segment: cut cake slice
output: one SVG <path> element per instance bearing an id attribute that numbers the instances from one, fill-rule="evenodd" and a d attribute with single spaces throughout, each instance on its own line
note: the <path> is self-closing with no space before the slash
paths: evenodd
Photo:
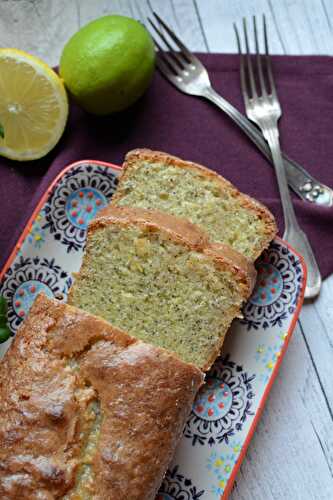
<path id="1" fill-rule="evenodd" d="M 137 340 L 100 319 L 79 310 L 39 295 L 0 366 L 0 391 L 1 395 L 0 418 L 0 499 L 31 500 L 60 498 L 68 500 L 154 500 L 156 494 L 179 440 L 196 393 L 203 380 L 203 374 L 192 365 L 186 364 L 170 353 Z"/>
<path id="2" fill-rule="evenodd" d="M 123 167 L 123 172 L 120 177 L 118 188 L 110 204 L 121 206 L 130 206 L 148 209 L 155 209 L 188 219 L 199 226 L 208 233 L 212 241 L 225 243 L 254 261 L 269 244 L 276 234 L 277 230 L 274 218 L 267 208 L 255 200 L 246 195 L 239 192 L 231 183 L 215 172 L 195 163 L 184 161 L 176 157 L 161 152 L 144 149 L 138 149 L 127 153 Z"/>
<path id="3" fill-rule="evenodd" d="M 76 276 L 68 298 L 69 303 L 101 317 L 139 339 L 174 352 L 184 361 L 192 363 L 202 370 L 207 370 L 218 355 L 225 335 L 233 319 L 240 314 L 241 304 L 250 296 L 255 278 L 255 268 L 246 258 L 227 246 L 210 244 L 207 236 L 202 230 L 185 219 L 178 218 L 164 213 L 135 208 L 107 206 L 89 225 L 86 249 L 80 272 Z"/>

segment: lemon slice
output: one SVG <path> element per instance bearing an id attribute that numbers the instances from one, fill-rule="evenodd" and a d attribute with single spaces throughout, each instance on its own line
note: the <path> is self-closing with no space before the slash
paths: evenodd
<path id="1" fill-rule="evenodd" d="M 41 158 L 49 152 L 58 142 L 64 130 L 68 114 L 68 102 L 66 92 L 62 81 L 54 71 L 41 60 L 22 51 L 15 49 L 0 49 L 0 124 L 3 130 L 3 134 L 0 126 L 0 142 L 0 155 L 13 159 L 23 161 Z"/>

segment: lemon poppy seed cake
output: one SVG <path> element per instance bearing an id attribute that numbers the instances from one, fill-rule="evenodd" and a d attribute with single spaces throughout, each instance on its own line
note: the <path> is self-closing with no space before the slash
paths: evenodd
<path id="1" fill-rule="evenodd" d="M 143 149 L 138 149 L 127 153 L 117 191 L 112 200 L 112 205 L 140 207 L 147 209 L 155 209 L 178 216 L 187 218 L 207 231 L 212 241 L 225 243 L 254 261 L 268 245 L 275 235 L 277 230 L 273 216 L 266 207 L 248 196 L 239 192 L 231 183 L 213 171 L 194 163 L 185 161 L 165 153 Z"/>
<path id="2" fill-rule="evenodd" d="M 156 494 L 179 440 L 196 393 L 203 381 L 203 374 L 193 365 L 186 364 L 170 353 L 137 340 L 102 320 L 77 309 L 40 295 L 36 300 L 0 366 L 0 387 L 1 395 L 0 418 L 0 499 L 5 500 L 37 500 L 46 499 L 81 500 L 154 500 Z"/>
<path id="3" fill-rule="evenodd" d="M 108 206 L 90 223 L 85 253 L 80 271 L 76 276 L 68 298 L 69 303 L 98 316 L 144 341 L 176 353 L 183 361 L 192 363 L 203 370 L 207 370 L 218 355 L 226 332 L 234 318 L 240 315 L 241 305 L 248 297 L 253 287 L 255 276 L 254 266 L 243 256 L 226 245 L 210 244 L 207 235 L 199 228 L 186 220 L 160 212 L 135 208 Z"/>

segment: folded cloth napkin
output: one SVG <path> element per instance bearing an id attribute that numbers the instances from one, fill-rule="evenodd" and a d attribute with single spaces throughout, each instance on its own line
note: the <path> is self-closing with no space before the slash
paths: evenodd
<path id="1" fill-rule="evenodd" d="M 66 131 L 56 148 L 44 158 L 38 161 L 23 163 L 0 159 L 0 268 L 2 267 L 34 208 L 52 180 L 66 165 L 77 160 L 96 159 L 121 164 L 126 152 L 134 148 L 141 147 L 162 150 L 205 165 L 217 171 L 231 181 L 242 191 L 258 199 L 267 205 L 277 218 L 281 235 L 283 231 L 281 207 L 273 169 L 244 135 L 219 109 L 204 100 L 182 94 L 156 73 L 151 86 L 142 99 L 128 111 L 109 117 L 90 116 L 72 102 Z M 312 56 L 295 57 L 275 56 L 273 63 L 279 97 L 282 105 L 283 115 L 280 121 L 281 141 L 284 151 L 291 157 L 300 163 L 322 182 L 333 187 L 333 141 L 331 136 L 333 128 L 333 58 Z M 317 257 L 321 271 L 324 277 L 333 272 L 333 209 L 323 208 L 301 201 L 297 196 L 293 195 L 295 209 L 301 226 L 309 236 Z M 199 56 L 208 70 L 215 89 L 238 108 L 243 110 L 239 79 L 239 63 L 237 55 L 203 54 Z"/>

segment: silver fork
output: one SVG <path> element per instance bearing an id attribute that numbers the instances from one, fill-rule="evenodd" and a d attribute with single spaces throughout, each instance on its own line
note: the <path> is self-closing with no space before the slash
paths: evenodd
<path id="1" fill-rule="evenodd" d="M 257 128 L 235 108 L 212 88 L 208 73 L 206 69 L 198 58 L 190 52 L 187 48 L 162 19 L 153 11 L 155 22 L 149 18 L 148 19 L 154 31 L 169 50 L 165 52 L 156 38 L 154 42 L 157 49 L 157 66 L 161 73 L 178 89 L 187 94 L 203 97 L 212 102 L 225 112 L 245 133 L 272 163 L 272 158 L 268 145 Z M 318 181 L 296 162 L 284 155 L 284 160 L 288 182 L 290 186 L 299 197 L 305 200 L 329 207 L 333 205 L 333 190 Z M 174 49 L 172 43 L 176 46 L 178 50 Z"/>
<path id="2" fill-rule="evenodd" d="M 321 285 L 321 278 L 318 266 L 310 244 L 307 237 L 298 224 L 288 188 L 286 173 L 280 146 L 278 125 L 278 121 L 282 113 L 275 86 L 268 47 L 267 29 L 265 17 L 263 15 L 263 27 L 265 51 L 264 55 L 260 55 L 256 19 L 254 15 L 253 20 L 253 26 L 256 56 L 256 70 L 258 81 L 256 81 L 250 53 L 246 22 L 243 18 L 243 27 L 246 55 L 242 53 L 240 39 L 236 24 L 234 25 L 240 57 L 241 86 L 247 115 L 251 120 L 259 126 L 271 151 L 282 204 L 285 227 L 283 238 L 291 244 L 303 256 L 307 266 L 308 274 L 305 296 L 309 298 L 315 296 L 319 293 Z"/>

